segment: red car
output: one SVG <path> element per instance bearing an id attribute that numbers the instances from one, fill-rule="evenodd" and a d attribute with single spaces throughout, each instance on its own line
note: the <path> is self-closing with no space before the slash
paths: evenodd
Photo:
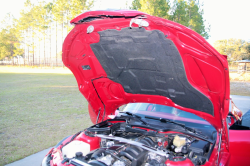
<path id="1" fill-rule="evenodd" d="M 229 114 L 230 94 L 229 73 L 227 57 L 218 53 L 209 43 L 198 34 L 186 27 L 174 22 L 153 16 L 137 11 L 129 11 L 119 10 L 117 11 L 92 11 L 84 13 L 71 21 L 74 27 L 65 39 L 63 46 L 63 63 L 71 70 L 75 77 L 80 91 L 89 103 L 89 114 L 94 125 L 64 139 L 48 152 L 42 163 L 42 166 L 84 166 L 88 165 L 101 166 L 137 166 L 142 165 L 149 166 L 153 165 L 160 166 L 183 166 L 203 165 L 208 166 L 221 165 L 250 165 L 250 129 L 240 124 L 242 115 L 235 106 L 233 111 Z"/>

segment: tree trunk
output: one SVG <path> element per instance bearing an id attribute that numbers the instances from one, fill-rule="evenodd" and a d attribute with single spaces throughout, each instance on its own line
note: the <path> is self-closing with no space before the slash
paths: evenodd
<path id="1" fill-rule="evenodd" d="M 23 56 L 24 62 L 24 67 L 26 64 L 25 60 L 26 62 L 26 58 L 25 54 L 26 48 L 25 43 L 26 45 L 25 41 L 26 43 L 26 36 L 25 34 L 24 41 L 24 58 Z M 22 32 L 25 33 L 25 31 Z"/>
<path id="2" fill-rule="evenodd" d="M 29 45 L 27 50 L 28 52 L 27 51 L 28 57 L 28 66 L 30 61 L 29 58 Z"/>
<path id="3" fill-rule="evenodd" d="M 12 55 L 10 55 L 14 61 L 14 55 L 13 57 L 14 53 L 13 48 L 13 42 L 11 45 L 11 53 L 10 54 Z M 18 62 L 18 61 L 17 60 L 17 62 Z M 13 64 L 14 64 L 14 63 L 13 62 Z"/>
<path id="4" fill-rule="evenodd" d="M 63 27 L 64 23 L 63 25 L 64 19 L 62 16 L 63 20 L 62 21 L 62 45 L 63 43 Z M 63 63 L 62 66 L 64 67 Z"/>
<path id="5" fill-rule="evenodd" d="M 34 66 L 34 36 L 32 36 L 33 46 L 32 44 L 33 50 L 33 61 L 32 66 Z M 33 33 L 32 35 L 34 35 Z"/>
<path id="6" fill-rule="evenodd" d="M 187 27 L 191 28 L 190 24 L 191 16 L 191 1 L 189 1 L 189 26 Z"/>
<path id="7" fill-rule="evenodd" d="M 56 24 L 56 68 L 58 64 L 57 59 L 58 59 L 57 56 L 57 21 Z"/>
<path id="8" fill-rule="evenodd" d="M 40 40 L 39 42 L 39 67 L 40 65 Z"/>
<path id="9" fill-rule="evenodd" d="M 28 65 L 30 65 L 30 61 L 29 57 L 30 59 L 29 54 L 29 42 L 27 46 L 28 48 L 27 49 L 28 61 Z M 29 37 L 29 29 L 27 29 L 28 39 Z"/>
<path id="10" fill-rule="evenodd" d="M 63 22 L 64 20 L 62 16 L 62 18 L 62 44 L 63 42 Z"/>
<path id="11" fill-rule="evenodd" d="M 51 36 L 52 32 L 52 25 L 50 28 L 50 67 L 51 65 L 52 60 L 51 53 L 51 38 L 52 34 Z"/>
<path id="12" fill-rule="evenodd" d="M 45 50 L 45 38 L 46 34 L 45 33 L 45 29 L 44 32 L 44 68 L 46 63 Z"/>

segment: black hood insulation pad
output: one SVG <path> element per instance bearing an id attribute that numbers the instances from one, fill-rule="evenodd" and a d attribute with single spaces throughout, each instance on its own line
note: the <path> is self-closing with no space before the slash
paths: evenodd
<path id="1" fill-rule="evenodd" d="M 106 30 L 98 32 L 100 36 L 100 41 L 97 43 L 91 44 L 91 48 L 105 71 L 109 79 L 122 85 L 126 93 L 137 94 L 157 95 L 164 96 L 171 99 L 175 103 L 183 107 L 189 108 L 207 113 L 213 115 L 214 113 L 212 102 L 203 94 L 196 89 L 188 82 L 182 59 L 178 50 L 173 42 L 165 37 L 165 36 L 161 31 L 157 30 L 148 31 L 143 28 L 124 28 L 121 30 Z"/>

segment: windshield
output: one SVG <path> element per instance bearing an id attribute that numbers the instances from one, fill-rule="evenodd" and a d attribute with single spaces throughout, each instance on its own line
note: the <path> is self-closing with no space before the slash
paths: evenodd
<path id="1" fill-rule="evenodd" d="M 127 104 L 122 110 L 122 112 L 129 112 L 135 114 L 139 114 L 145 116 L 151 116 L 161 118 L 170 119 L 174 121 L 180 121 L 190 123 L 195 123 L 205 125 L 210 127 L 211 126 L 207 121 L 196 115 L 188 112 L 183 111 L 173 107 L 155 104 L 147 103 L 129 103 L 131 104 Z"/>

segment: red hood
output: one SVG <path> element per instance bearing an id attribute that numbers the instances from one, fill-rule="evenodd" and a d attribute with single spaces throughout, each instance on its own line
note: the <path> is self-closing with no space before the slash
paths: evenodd
<path id="1" fill-rule="evenodd" d="M 77 80 L 80 92 L 85 96 L 91 106 L 90 113 L 92 120 L 98 118 L 98 122 L 107 118 L 108 115 L 113 114 L 118 107 L 124 104 L 134 102 L 145 102 L 171 106 L 196 114 L 209 122 L 219 131 L 223 131 L 224 139 L 227 138 L 227 132 L 226 119 L 229 109 L 229 76 L 228 65 L 226 57 L 220 54 L 203 38 L 200 35 L 186 27 L 174 22 L 135 11 L 94 11 L 85 13 L 70 21 L 76 25 L 65 39 L 63 46 L 63 62 L 73 73 Z M 137 27 L 143 19 L 144 21 L 143 27 Z M 136 23 L 130 22 L 133 18 Z M 132 28 L 128 28 L 131 24 Z"/>

